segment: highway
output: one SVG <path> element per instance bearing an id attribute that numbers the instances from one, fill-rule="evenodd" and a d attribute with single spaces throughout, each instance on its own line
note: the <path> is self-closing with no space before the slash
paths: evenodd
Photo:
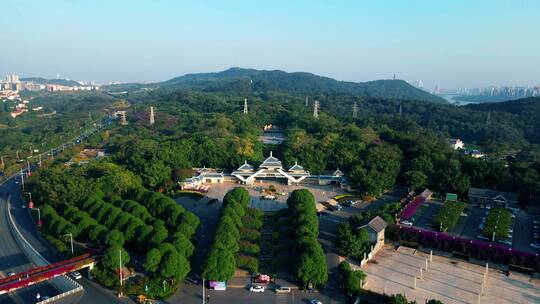
<path id="1" fill-rule="evenodd" d="M 2 276 L 6 276 L 8 272 L 21 272 L 34 266 L 24 254 L 16 241 L 8 224 L 8 208 L 7 197 L 1 195 L 0 202 L 0 244 L 3 244 L 0 247 L 0 270 Z M 35 285 L 18 292 L 7 295 L 0 296 L 0 303 L 36 303 L 36 294 L 38 293 L 43 296 L 53 296 L 59 293 L 58 289 L 48 282 Z"/>
<path id="2" fill-rule="evenodd" d="M 32 246 L 38 252 L 50 262 L 55 262 L 64 259 L 39 234 L 29 209 L 21 207 L 26 203 L 21 192 L 20 175 L 16 174 L 0 182 L 0 276 L 4 277 L 9 272 L 22 272 L 34 266 L 21 248 L 15 237 L 14 233 L 9 224 L 8 207 L 17 228 L 23 236 Z M 77 303 L 81 304 L 100 303 L 130 303 L 129 299 L 119 299 L 110 291 L 86 279 L 82 279 L 78 282 L 84 287 L 84 292 L 79 292 L 57 301 L 54 303 Z M 47 282 L 34 285 L 19 291 L 4 295 L 0 295 L 0 303 L 10 303 L 19 304 L 34 303 L 38 302 L 36 295 L 52 297 L 62 292 L 53 283 Z M 69 142 L 40 155 L 43 159 L 59 154 L 65 148 L 79 144 L 85 139 L 105 127 L 111 124 L 114 118 L 108 117 Z M 39 155 L 35 155 L 32 159 L 35 163 L 29 163 L 29 168 L 21 169 L 21 174 L 26 174 L 28 170 L 32 171 L 37 168 Z"/>

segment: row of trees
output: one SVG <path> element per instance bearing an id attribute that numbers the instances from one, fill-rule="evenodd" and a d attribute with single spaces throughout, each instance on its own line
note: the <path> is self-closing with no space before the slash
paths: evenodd
<path id="1" fill-rule="evenodd" d="M 212 244 L 202 267 L 202 277 L 209 280 L 218 281 L 226 281 L 232 277 L 237 266 L 235 255 L 240 251 L 239 242 L 241 236 L 240 229 L 244 228 L 242 218 L 245 215 L 250 199 L 249 195 L 246 189 L 238 187 L 231 190 L 225 195 L 220 212 L 220 216 Z"/>
<path id="2" fill-rule="evenodd" d="M 466 207 L 465 203 L 461 202 L 457 202 L 447 201 L 443 205 L 439 211 L 435 216 L 433 220 L 436 226 L 440 228 L 441 231 L 446 231 L 455 227 L 459 220 L 462 213 Z"/>
<path id="3" fill-rule="evenodd" d="M 338 266 L 338 271 L 340 280 L 340 284 L 341 288 L 345 291 L 347 295 L 352 296 L 356 294 L 363 286 L 366 281 L 367 275 L 360 270 L 352 270 L 350 264 L 346 261 L 342 261 Z"/>
<path id="4" fill-rule="evenodd" d="M 287 203 L 291 218 L 293 222 L 295 242 L 295 255 L 297 259 L 295 274 L 299 281 L 301 281 L 305 287 L 313 285 L 324 285 L 328 279 L 326 258 L 318 239 L 318 219 L 316 215 L 315 200 L 312 194 L 306 189 L 299 189 L 293 191 L 288 198 Z"/>

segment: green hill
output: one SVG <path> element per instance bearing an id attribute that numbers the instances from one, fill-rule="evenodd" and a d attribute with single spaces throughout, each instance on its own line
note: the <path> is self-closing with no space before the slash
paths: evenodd
<path id="1" fill-rule="evenodd" d="M 398 99 L 416 100 L 445 103 L 445 100 L 413 87 L 403 80 L 379 80 L 360 83 L 341 81 L 304 72 L 289 73 L 278 70 L 261 70 L 237 68 L 231 68 L 222 72 L 189 74 L 177 77 L 162 83 L 159 85 L 202 90 L 208 92 L 257 92 L 278 91 L 295 94 L 346 94 L 373 98 Z"/>

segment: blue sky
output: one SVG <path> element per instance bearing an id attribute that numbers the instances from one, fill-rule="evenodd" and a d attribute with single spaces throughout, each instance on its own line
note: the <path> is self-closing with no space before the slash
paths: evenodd
<path id="1" fill-rule="evenodd" d="M 217 71 L 234 66 L 291 71 L 306 71 L 342 80 L 361 81 L 389 78 L 395 73 L 399 78 L 409 80 L 422 79 L 429 88 L 438 83 L 443 88 L 470 87 L 492 85 L 540 85 L 540 1 L 462 1 L 458 0 L 406 1 L 318 1 L 314 0 L 266 1 L 145 1 L 141 0 L 123 1 L 30 1 L 0 0 L 2 15 L 0 19 L 0 74 L 15 73 L 26 76 L 62 77 L 80 80 L 111 81 L 160 81 L 185 73 Z"/>

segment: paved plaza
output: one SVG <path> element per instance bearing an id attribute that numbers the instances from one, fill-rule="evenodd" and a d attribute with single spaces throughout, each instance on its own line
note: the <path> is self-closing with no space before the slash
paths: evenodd
<path id="1" fill-rule="evenodd" d="M 375 258 L 376 263 L 369 263 L 362 269 L 367 275 L 368 289 L 381 293 L 392 294 L 405 294 L 408 299 L 423 303 L 428 299 L 437 299 L 446 304 L 463 303 L 487 303 L 491 304 L 514 303 L 540 303 L 540 282 L 529 282 L 530 276 L 513 273 L 509 276 L 497 269 L 489 269 L 486 286 L 483 293 L 481 287 L 485 267 L 440 256 L 433 256 L 433 262 L 428 263 L 428 268 L 425 272 L 426 259 L 430 260 L 428 254 L 417 252 L 412 248 L 400 247 L 398 251 L 388 248 L 380 251 Z M 424 268 L 422 278 L 420 276 L 420 268 Z M 416 289 L 414 289 L 414 277 L 416 277 Z"/>
<path id="2" fill-rule="evenodd" d="M 250 206 L 265 211 L 274 211 L 286 208 L 286 200 L 291 192 L 296 189 L 309 189 L 314 196 L 317 202 L 326 201 L 334 197 L 334 196 L 347 193 L 346 191 L 332 185 L 326 185 L 306 184 L 297 186 L 291 185 L 287 185 L 276 182 L 266 182 L 262 183 L 258 182 L 256 184 L 250 185 L 245 185 L 230 183 L 206 184 L 210 186 L 206 197 L 217 199 L 221 201 L 226 193 L 231 189 L 235 187 L 245 187 L 248 191 L 252 199 Z M 261 198 L 261 189 L 267 189 L 272 184 L 276 189 L 276 200 L 270 200 Z"/>

